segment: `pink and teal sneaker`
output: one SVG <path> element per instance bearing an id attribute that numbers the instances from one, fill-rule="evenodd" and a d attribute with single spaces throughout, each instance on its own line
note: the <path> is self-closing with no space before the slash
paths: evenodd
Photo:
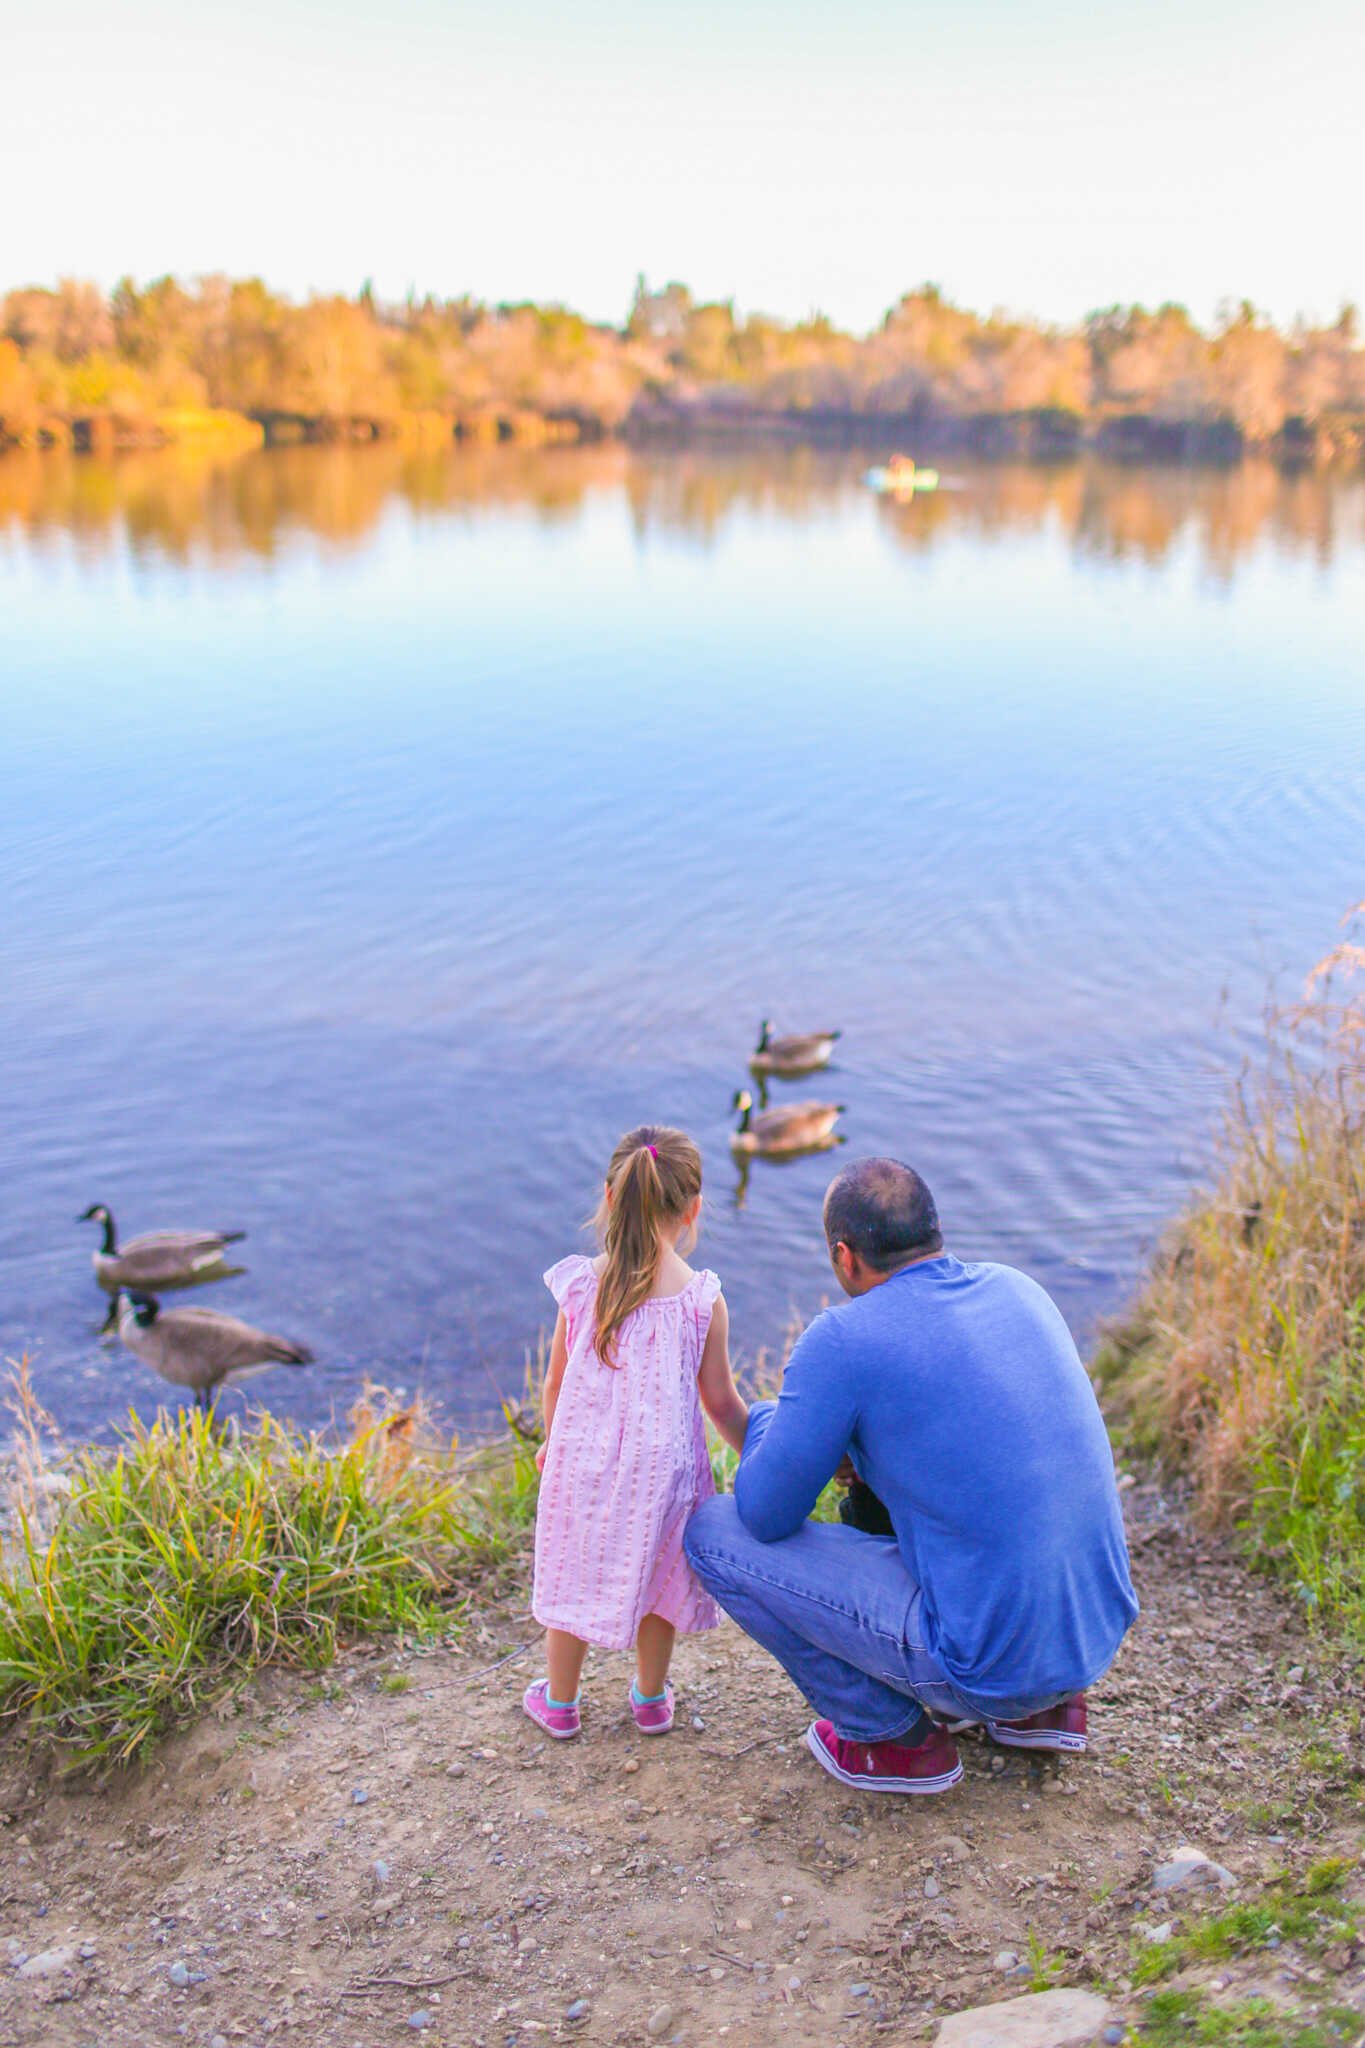
<path id="1" fill-rule="evenodd" d="M 653 1736 L 662 1735 L 670 1731 L 674 1723 L 674 1692 L 671 1684 L 666 1683 L 662 1694 L 651 1698 L 642 1697 L 636 1684 L 632 1682 L 630 1693 L 631 1710 L 637 1727 L 642 1734 Z"/>
<path id="2" fill-rule="evenodd" d="M 553 1703 L 550 1698 L 548 1680 L 541 1680 L 529 1686 L 524 1694 L 522 1703 L 525 1713 L 553 1739 L 566 1740 L 578 1736 L 581 1730 L 580 1708 L 577 1699 L 567 1704 Z"/>

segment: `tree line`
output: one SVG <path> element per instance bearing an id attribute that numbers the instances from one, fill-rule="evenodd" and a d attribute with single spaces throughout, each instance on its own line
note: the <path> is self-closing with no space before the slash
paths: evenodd
<path id="1" fill-rule="evenodd" d="M 678 282 L 654 291 L 641 279 L 622 325 L 596 323 L 560 306 L 417 297 L 386 304 L 370 290 L 291 301 L 256 279 L 201 278 L 189 284 L 168 276 L 142 286 L 126 278 L 108 295 L 81 280 L 9 291 L 0 301 L 0 443 L 146 444 L 250 421 L 257 438 L 341 439 L 413 434 L 522 439 L 769 432 L 838 439 L 913 430 L 917 449 L 956 443 L 1058 453 L 1085 442 L 1131 452 L 1236 454 L 1249 447 L 1314 457 L 1365 452 L 1365 355 L 1353 306 L 1330 324 L 1278 328 L 1243 302 L 1204 329 L 1180 305 L 1107 307 L 1071 329 L 967 310 L 928 284 L 901 297 L 871 334 L 850 335 L 819 314 L 795 323 L 737 313 L 732 302 L 700 302 Z"/>

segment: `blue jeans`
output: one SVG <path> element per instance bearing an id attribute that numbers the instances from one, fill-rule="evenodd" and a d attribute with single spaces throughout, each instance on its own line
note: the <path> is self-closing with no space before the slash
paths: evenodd
<path id="1" fill-rule="evenodd" d="M 717 1496 L 702 1505 L 688 1523 L 683 1546 L 700 1582 L 749 1635 L 775 1656 L 821 1717 L 830 1720 L 839 1736 L 865 1743 L 894 1739 L 918 1742 L 928 1735 L 928 1715 L 947 1720 L 980 1718 L 922 1642 L 922 1591 L 908 1573 L 894 1538 L 871 1535 L 845 1525 L 808 1522 L 794 1536 L 775 1543 L 760 1543 L 743 1527 L 732 1496 Z"/>

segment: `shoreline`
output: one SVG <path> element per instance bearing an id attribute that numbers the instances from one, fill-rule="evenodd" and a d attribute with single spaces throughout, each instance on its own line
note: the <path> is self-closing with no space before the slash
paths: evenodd
<path id="1" fill-rule="evenodd" d="M 621 419 L 492 403 L 468 411 L 405 410 L 383 413 L 312 414 L 273 408 L 247 413 L 221 408 L 162 409 L 143 414 L 117 411 L 47 412 L 24 434 L 0 432 L 0 456 L 31 451 L 101 457 L 182 447 L 231 456 L 268 448 L 397 444 L 430 450 L 447 446 L 545 448 L 615 445 L 641 449 L 796 447 L 870 454 L 899 446 L 923 456 L 1022 461 L 1048 467 L 1096 457 L 1119 463 L 1226 471 L 1249 459 L 1268 459 L 1284 472 L 1359 473 L 1365 463 L 1365 419 L 1310 430 L 1288 426 L 1273 435 L 1251 438 L 1230 421 L 1166 421 L 1139 414 L 1087 417 L 1044 410 L 952 416 L 915 411 L 902 413 L 810 408 L 783 410 L 720 392 L 693 399 L 656 398 L 637 402 Z"/>

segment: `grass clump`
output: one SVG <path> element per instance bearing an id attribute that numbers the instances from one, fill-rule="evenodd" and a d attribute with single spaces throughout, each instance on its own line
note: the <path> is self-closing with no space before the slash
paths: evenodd
<path id="1" fill-rule="evenodd" d="M 170 1724 L 209 1705 L 266 1662 L 325 1667 L 346 1641 L 378 1633 L 418 1638 L 450 1625 L 470 1587 L 517 1551 L 534 1511 L 535 1475 L 531 1454 L 516 1441 L 469 1457 L 429 1437 L 422 1414 L 371 1390 L 353 1414 L 351 1438 L 337 1449 L 263 1415 L 240 1429 L 218 1430 L 196 1412 L 131 1423 L 113 1453 L 84 1452 L 64 1466 L 62 1503 L 49 1521 L 37 1492 L 17 1501 L 14 1525 L 0 1555 L 0 1717 L 25 1723 L 31 1735 L 58 1746 L 78 1766 L 131 1759 Z"/>
<path id="2" fill-rule="evenodd" d="M 1131 1314 L 1100 1349 L 1096 1370 L 1136 1448 L 1164 1455 L 1190 1474 L 1198 1507 L 1209 1521 L 1239 1527 L 1252 1558 L 1292 1579 L 1307 1606 L 1365 1642 L 1365 999 L 1350 979 L 1365 965 L 1365 947 L 1349 938 L 1319 965 L 1302 1005 L 1271 1028 L 1268 1056 L 1255 1080 L 1244 1080 L 1230 1105 L 1218 1173 L 1163 1245 Z M 1351 916 L 1365 930 L 1365 905 Z"/>
<path id="3" fill-rule="evenodd" d="M 1354 1938 L 1359 1922 L 1359 1910 L 1341 1895 L 1343 1886 L 1354 1865 L 1347 1859 L 1331 1857 L 1314 1864 L 1295 1885 L 1283 1882 L 1268 1887 L 1258 1898 L 1235 1903 L 1163 1942 L 1143 1943 L 1133 1960 L 1132 1974 L 1134 1983 L 1158 1983 L 1195 1961 L 1221 1961 L 1290 1941 L 1318 1950 Z"/>
<path id="4" fill-rule="evenodd" d="M 1168 1990 L 1155 1993 L 1137 2028 L 1136 2039 L 1147 2048 L 1338 2048 L 1360 2041 L 1365 2021 L 1348 2007 L 1332 2007 L 1308 2020 L 1286 2012 L 1267 1999 L 1255 1998 L 1219 2006 L 1210 2003 L 1203 1992 Z"/>

